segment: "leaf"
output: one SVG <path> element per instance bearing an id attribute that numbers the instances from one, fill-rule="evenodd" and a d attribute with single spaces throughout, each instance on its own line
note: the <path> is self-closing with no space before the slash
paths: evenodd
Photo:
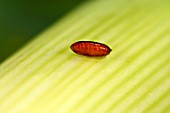
<path id="1" fill-rule="evenodd" d="M 170 69 L 170 51 L 169 47 L 170 43 L 170 23 L 169 6 L 170 4 L 168 0 L 159 0 L 155 1 L 151 0 L 136 0 L 138 1 L 122 0 L 118 1 L 112 0 L 96 0 L 94 1 L 88 1 L 82 5 L 46 31 L 41 34 L 5 62 L 0 67 L 0 112 L 3 113 L 166 113 L 170 112 Z M 72 43 L 84 40 L 95 41 L 107 44 L 108 46 L 112 48 L 112 52 L 108 56 L 100 58 L 82 56 L 74 53 L 69 48 Z"/>

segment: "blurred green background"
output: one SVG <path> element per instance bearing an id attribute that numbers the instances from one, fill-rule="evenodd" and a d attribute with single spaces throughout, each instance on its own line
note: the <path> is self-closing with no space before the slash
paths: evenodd
<path id="1" fill-rule="evenodd" d="M 43 30 L 55 22 L 67 13 L 83 2 L 85 1 L 83 0 L 43 0 L 39 1 L 33 0 L 0 0 L 0 63 L 1 63 L 18 49 L 21 47 L 30 40 L 36 35 Z"/>

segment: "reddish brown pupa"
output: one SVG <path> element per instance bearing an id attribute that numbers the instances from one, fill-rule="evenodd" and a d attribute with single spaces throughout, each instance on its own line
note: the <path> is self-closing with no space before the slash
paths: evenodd
<path id="1" fill-rule="evenodd" d="M 106 45 L 98 42 L 88 41 L 79 41 L 77 42 L 76 42 L 69 47 L 73 50 L 71 51 L 73 51 L 78 54 L 88 56 L 100 57 L 108 55 L 111 51 L 111 49 Z"/>

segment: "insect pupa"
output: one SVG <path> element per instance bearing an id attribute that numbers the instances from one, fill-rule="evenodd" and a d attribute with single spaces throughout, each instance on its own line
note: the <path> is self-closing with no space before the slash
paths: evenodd
<path id="1" fill-rule="evenodd" d="M 102 57 L 107 55 L 110 54 L 111 50 L 109 47 L 109 46 L 106 45 L 98 42 L 88 41 L 80 41 L 73 43 L 70 47 L 72 51 L 80 55 L 91 56 L 98 57 Z"/>

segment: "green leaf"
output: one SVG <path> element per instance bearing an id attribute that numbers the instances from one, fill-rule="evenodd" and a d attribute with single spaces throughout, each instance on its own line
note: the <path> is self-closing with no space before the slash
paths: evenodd
<path id="1" fill-rule="evenodd" d="M 139 0 L 135 1 L 125 0 L 95 0 L 93 1 L 88 1 L 68 15 L 46 31 L 41 34 L 5 62 L 0 67 L 0 112 L 3 113 L 166 113 L 170 112 L 170 58 L 170 51 L 169 47 L 170 43 L 170 16 L 169 14 L 170 10 L 169 6 L 170 4 L 168 0 L 159 0 L 155 1 L 151 0 Z M 108 56 L 100 58 L 89 57 L 78 55 L 72 52 L 69 47 L 73 42 L 86 40 L 95 41 L 107 44 L 108 46 L 112 48 L 112 52 Z"/>

